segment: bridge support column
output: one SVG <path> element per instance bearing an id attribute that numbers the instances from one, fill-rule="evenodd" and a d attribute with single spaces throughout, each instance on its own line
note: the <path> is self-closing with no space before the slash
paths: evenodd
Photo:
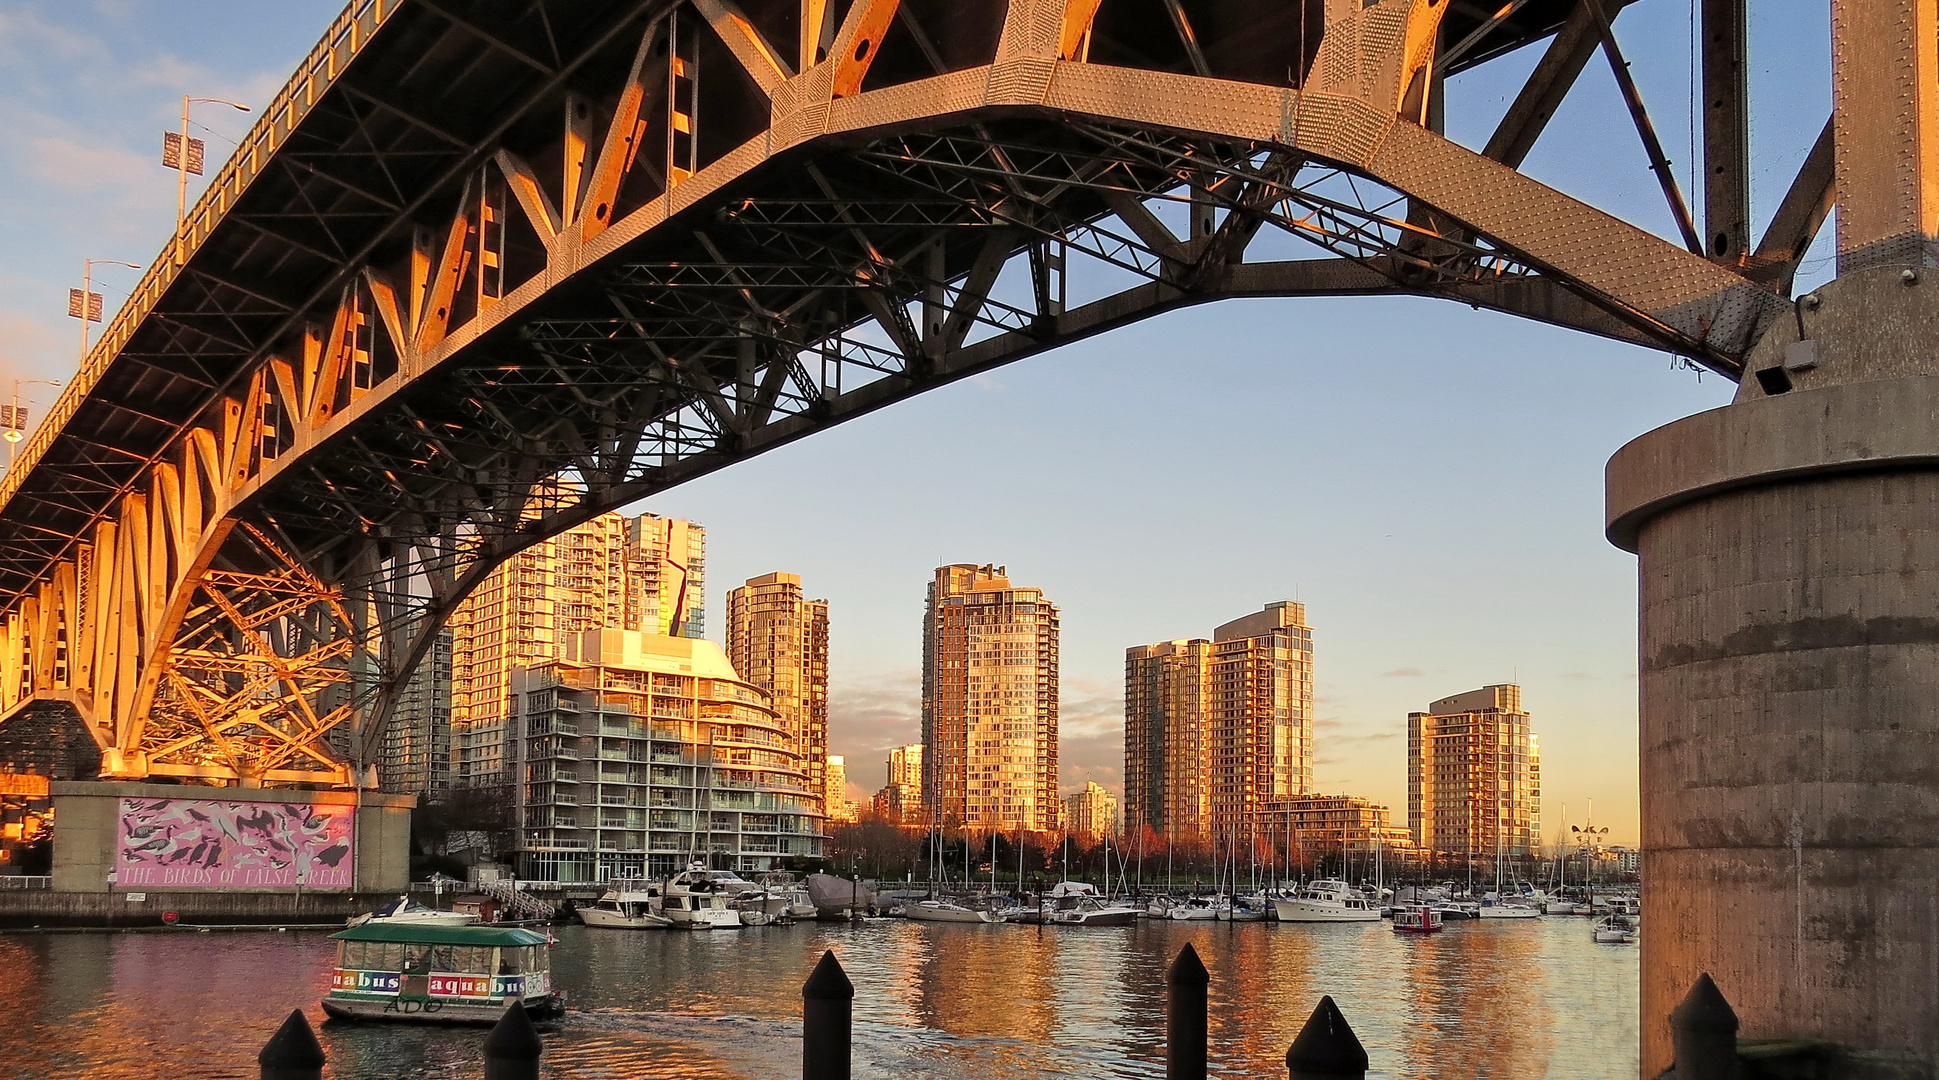
<path id="1" fill-rule="evenodd" d="M 1607 467 L 1609 538 L 1639 556 L 1642 821 L 1645 852 L 1641 1076 L 1654 1079 L 1673 1062 L 1669 1013 L 1705 971 L 1739 1010 L 1744 1040 L 1804 1040 L 1836 1045 L 1832 1077 L 1898 1080 L 1939 1078 L 1939 272 L 1902 263 L 1844 277 L 1802 301 L 1754 350 L 1736 402 L 1647 433 L 1618 452 Z"/>

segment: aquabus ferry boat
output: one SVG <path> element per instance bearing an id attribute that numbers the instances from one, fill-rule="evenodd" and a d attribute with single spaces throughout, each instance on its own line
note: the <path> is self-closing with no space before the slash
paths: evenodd
<path id="1" fill-rule="evenodd" d="M 510 1001 L 519 1001 L 535 1022 L 555 1020 L 563 1016 L 563 997 L 550 986 L 550 937 L 527 929 L 483 926 L 394 925 L 375 920 L 331 935 L 340 944 L 331 992 L 321 1003 L 327 1015 L 336 1019 L 458 1024 L 494 1024 L 500 1019 Z"/>

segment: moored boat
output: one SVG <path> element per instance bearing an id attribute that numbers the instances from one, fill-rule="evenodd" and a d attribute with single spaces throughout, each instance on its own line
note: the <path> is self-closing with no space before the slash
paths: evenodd
<path id="1" fill-rule="evenodd" d="M 1634 943 L 1636 939 L 1636 924 L 1629 917 L 1619 914 L 1604 917 L 1596 923 L 1593 933 L 1593 939 L 1596 943 L 1617 944 L 1627 944 Z"/>
<path id="2" fill-rule="evenodd" d="M 337 1019 L 450 1024 L 495 1024 L 515 1000 L 534 1021 L 552 1021 L 564 1016 L 563 996 L 551 987 L 549 935 L 514 927 L 415 925 L 374 921 L 330 935 L 339 945 L 331 992 L 320 1002 L 327 1016 Z"/>
<path id="3" fill-rule="evenodd" d="M 976 909 L 966 905 L 939 899 L 927 899 L 905 903 L 901 907 L 901 913 L 906 918 L 918 921 L 932 922 L 989 924 L 1002 921 L 1001 917 L 990 911 Z"/>
<path id="4" fill-rule="evenodd" d="M 462 926 L 478 922 L 478 915 L 470 913 L 439 910 L 428 907 L 401 894 L 396 900 L 379 906 L 368 913 L 352 917 L 346 921 L 348 926 L 360 926 L 373 921 L 398 925 Z"/>
<path id="5" fill-rule="evenodd" d="M 1417 906 L 1395 910 L 1391 929 L 1397 933 L 1427 934 L 1442 931 L 1445 927 L 1440 911 L 1424 906 Z"/>
<path id="6" fill-rule="evenodd" d="M 844 918 L 856 913 L 865 913 L 876 905 L 875 894 L 856 881 L 822 873 L 807 875 L 804 884 L 817 910 L 817 918 Z"/>
<path id="7" fill-rule="evenodd" d="M 798 920 L 816 918 L 818 910 L 814 901 L 805 887 L 792 872 L 774 871 L 764 874 L 756 879 L 758 885 L 771 894 L 785 899 L 786 903 L 783 913 L 787 918 Z"/>
<path id="8" fill-rule="evenodd" d="M 1141 909 L 1129 905 L 1111 904 L 1093 895 L 1079 895 L 1063 898 L 1049 920 L 1057 925 L 1097 927 L 1135 925 Z"/>
<path id="9" fill-rule="evenodd" d="M 1316 880 L 1290 897 L 1274 899 L 1274 907 L 1281 922 L 1378 922 L 1382 917 L 1380 909 L 1369 902 L 1365 895 L 1339 880 Z"/>
<path id="10" fill-rule="evenodd" d="M 1541 907 L 1529 902 L 1504 897 L 1497 893 L 1491 892 L 1486 894 L 1476 909 L 1476 917 L 1487 919 L 1531 919 L 1540 917 L 1543 913 Z"/>
<path id="11" fill-rule="evenodd" d="M 1269 899 L 1262 895 L 1239 895 L 1222 898 L 1217 908 L 1217 917 L 1218 921 L 1237 922 L 1259 922 L 1266 921 L 1271 907 Z"/>
<path id="12" fill-rule="evenodd" d="M 730 871 L 712 870 L 702 863 L 694 862 L 684 871 L 669 878 L 662 890 L 660 914 L 670 920 L 674 927 L 688 929 L 739 928 L 745 924 L 733 903 L 742 893 L 757 888 Z"/>
<path id="13" fill-rule="evenodd" d="M 639 879 L 614 880 L 593 905 L 577 910 L 581 921 L 588 927 L 615 929 L 662 929 L 672 925 L 672 921 L 654 909 L 661 900 L 660 887 L 655 883 Z"/>
<path id="14" fill-rule="evenodd" d="M 1215 898 L 1195 895 L 1186 898 L 1170 907 L 1165 914 L 1167 919 L 1177 921 L 1195 921 L 1216 919 L 1218 914 L 1218 906 Z"/>

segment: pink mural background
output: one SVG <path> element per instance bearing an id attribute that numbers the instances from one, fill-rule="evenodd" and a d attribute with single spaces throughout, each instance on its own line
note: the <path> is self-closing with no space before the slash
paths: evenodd
<path id="1" fill-rule="evenodd" d="M 116 884 L 122 887 L 282 887 L 351 888 L 354 814 L 353 806 L 184 799 L 121 798 L 117 841 Z"/>

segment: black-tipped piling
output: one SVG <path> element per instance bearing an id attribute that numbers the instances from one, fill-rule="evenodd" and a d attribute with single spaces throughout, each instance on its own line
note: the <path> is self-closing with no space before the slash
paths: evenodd
<path id="1" fill-rule="evenodd" d="M 1736 1080 L 1741 1075 L 1737 1047 L 1738 1017 L 1708 973 L 1703 973 L 1670 1016 L 1675 1052 L 1675 1074 L 1678 1080 Z"/>
<path id="2" fill-rule="evenodd" d="M 850 1080 L 850 1046 L 854 987 L 832 950 L 827 950 L 803 986 L 803 1080 Z"/>
<path id="3" fill-rule="evenodd" d="M 1167 970 L 1167 1009 L 1166 1080 L 1204 1080 L 1207 1074 L 1207 1030 L 1209 974 L 1192 944 L 1187 943 Z"/>
<path id="4" fill-rule="evenodd" d="M 1288 1051 L 1285 1059 L 1290 1080 L 1363 1080 L 1369 1066 L 1368 1055 L 1332 998 L 1324 995 Z"/>
<path id="5" fill-rule="evenodd" d="M 505 1012 L 486 1038 L 484 1044 L 484 1080 L 537 1080 L 543 1044 L 522 1003 L 514 998 L 508 1004 Z"/>
<path id="6" fill-rule="evenodd" d="M 321 1080 L 325 1056 L 306 1016 L 301 1009 L 294 1009 L 260 1051 L 258 1057 L 261 1080 Z"/>

